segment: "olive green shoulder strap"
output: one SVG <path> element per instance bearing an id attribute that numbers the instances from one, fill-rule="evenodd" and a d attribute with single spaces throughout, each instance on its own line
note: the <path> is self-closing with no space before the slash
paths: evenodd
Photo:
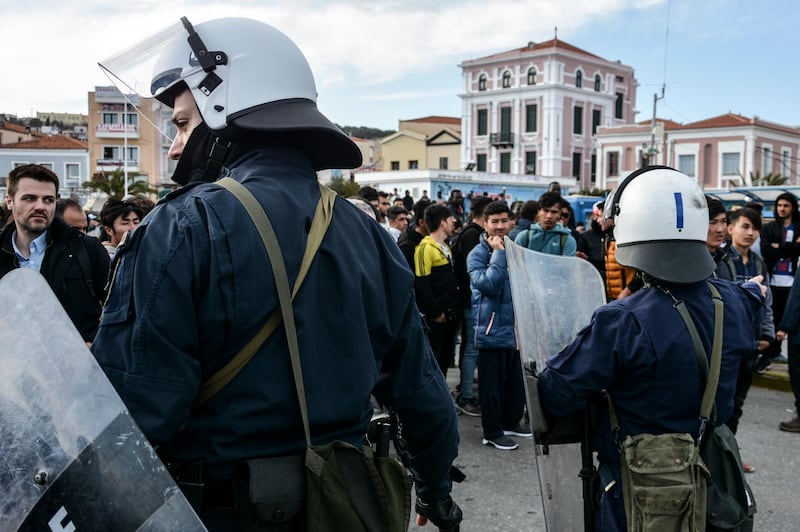
<path id="1" fill-rule="evenodd" d="M 251 340 L 223 367 L 201 385 L 193 406 L 198 407 L 226 386 L 249 362 L 261 346 L 277 328 L 283 320 L 280 307 L 273 311 L 266 322 Z M 320 185 L 321 196 L 317 206 L 308 236 L 306 248 L 291 295 L 292 300 L 299 290 L 329 226 L 332 216 L 336 193 L 328 187 Z M 273 267 L 278 258 L 283 266 L 283 259 L 269 219 L 260 204 L 244 186 L 230 178 L 223 178 L 216 183 L 232 193 L 244 206 L 259 232 Z M 274 239 L 275 248 L 271 250 L 267 243 Z M 280 285 L 280 280 L 275 278 L 276 285 Z"/>

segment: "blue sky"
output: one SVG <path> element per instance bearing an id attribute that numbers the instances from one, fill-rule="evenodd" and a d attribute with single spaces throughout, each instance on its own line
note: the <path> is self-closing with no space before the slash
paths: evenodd
<path id="1" fill-rule="evenodd" d="M 109 85 L 95 63 L 186 16 L 195 23 L 221 16 L 249 16 L 270 23 L 288 34 L 304 51 L 315 73 L 321 110 L 339 124 L 395 129 L 399 120 L 431 115 L 460 116 L 461 61 L 524 46 L 529 41 L 539 42 L 552 39 L 557 25 L 559 38 L 602 57 L 632 66 L 639 82 L 637 106 L 639 121 L 652 117 L 653 96 L 666 83 L 665 98 L 658 103 L 658 116 L 685 123 L 731 112 L 800 127 L 798 56 L 800 52 L 800 3 L 795 0 L 531 0 L 439 0 L 435 2 L 420 0 L 268 0 L 103 2 L 96 0 L 44 0 L 22 3 L 17 0 L 0 0 L 4 47 L 11 59 L 5 61 L 0 89 L 0 112 L 28 115 L 33 111 L 87 112 L 87 93 L 96 85 Z"/>

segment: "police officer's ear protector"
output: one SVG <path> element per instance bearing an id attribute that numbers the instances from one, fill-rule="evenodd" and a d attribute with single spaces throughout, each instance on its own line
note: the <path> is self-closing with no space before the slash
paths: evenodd
<path id="1" fill-rule="evenodd" d="M 676 171 L 674 168 L 662 165 L 652 165 L 637 169 L 626 177 L 618 187 L 612 196 L 610 205 L 606 205 L 604 211 L 604 219 L 608 220 L 613 218 L 619 214 L 619 202 L 625 188 L 637 177 L 649 171 L 658 169 Z"/>

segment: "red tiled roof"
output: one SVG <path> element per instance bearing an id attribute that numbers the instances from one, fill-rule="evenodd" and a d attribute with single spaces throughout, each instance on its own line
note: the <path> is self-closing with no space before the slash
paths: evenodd
<path id="1" fill-rule="evenodd" d="M 551 40 L 537 43 L 532 46 L 526 46 L 520 49 L 520 51 L 533 50 L 540 50 L 552 48 L 558 48 L 583 55 L 603 59 L 598 56 L 570 44 L 562 40 L 552 39 Z"/>
<path id="2" fill-rule="evenodd" d="M 547 41 L 536 43 L 531 42 L 526 46 L 490 55 L 485 57 L 467 61 L 465 63 L 481 62 L 493 58 L 498 58 L 509 55 L 517 56 L 525 52 L 540 51 L 555 48 L 565 51 L 571 52 L 586 56 L 603 60 L 600 56 L 593 54 L 559 39 L 552 39 Z"/>
<path id="3" fill-rule="evenodd" d="M 755 124 L 752 119 L 736 114 L 729 113 L 686 124 L 684 127 L 689 128 L 703 128 L 726 127 L 732 127 Z"/>
<path id="4" fill-rule="evenodd" d="M 443 123 L 448 124 L 452 124 L 461 125 L 461 118 L 456 117 L 452 117 L 438 116 L 432 115 L 434 116 L 430 116 L 413 119 L 401 120 L 403 122 L 431 123 L 435 123 L 439 124 Z"/>
<path id="5" fill-rule="evenodd" d="M 0 129 L 22 133 L 26 133 L 26 127 L 23 125 L 5 121 L 0 121 Z"/>
<path id="6" fill-rule="evenodd" d="M 63 135 L 51 136 L 20 142 L 0 145 L 0 148 L 9 149 L 79 149 L 88 150 L 88 143 Z"/>
<path id="7" fill-rule="evenodd" d="M 664 123 L 665 130 L 675 130 L 680 129 L 686 127 L 682 124 L 669 119 L 656 118 L 656 122 L 659 123 L 659 122 Z M 638 125 L 648 125 L 648 126 L 652 124 L 652 118 L 644 121 L 638 122 Z"/>

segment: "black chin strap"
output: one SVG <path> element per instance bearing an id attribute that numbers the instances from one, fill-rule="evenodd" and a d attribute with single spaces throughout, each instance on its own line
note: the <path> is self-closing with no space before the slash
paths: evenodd
<path id="1" fill-rule="evenodd" d="M 206 182 L 214 182 L 218 178 L 226 158 L 230 150 L 231 142 L 223 142 L 221 138 L 216 137 L 213 144 L 207 161 L 205 165 L 205 169 L 203 175 L 202 180 Z"/>

